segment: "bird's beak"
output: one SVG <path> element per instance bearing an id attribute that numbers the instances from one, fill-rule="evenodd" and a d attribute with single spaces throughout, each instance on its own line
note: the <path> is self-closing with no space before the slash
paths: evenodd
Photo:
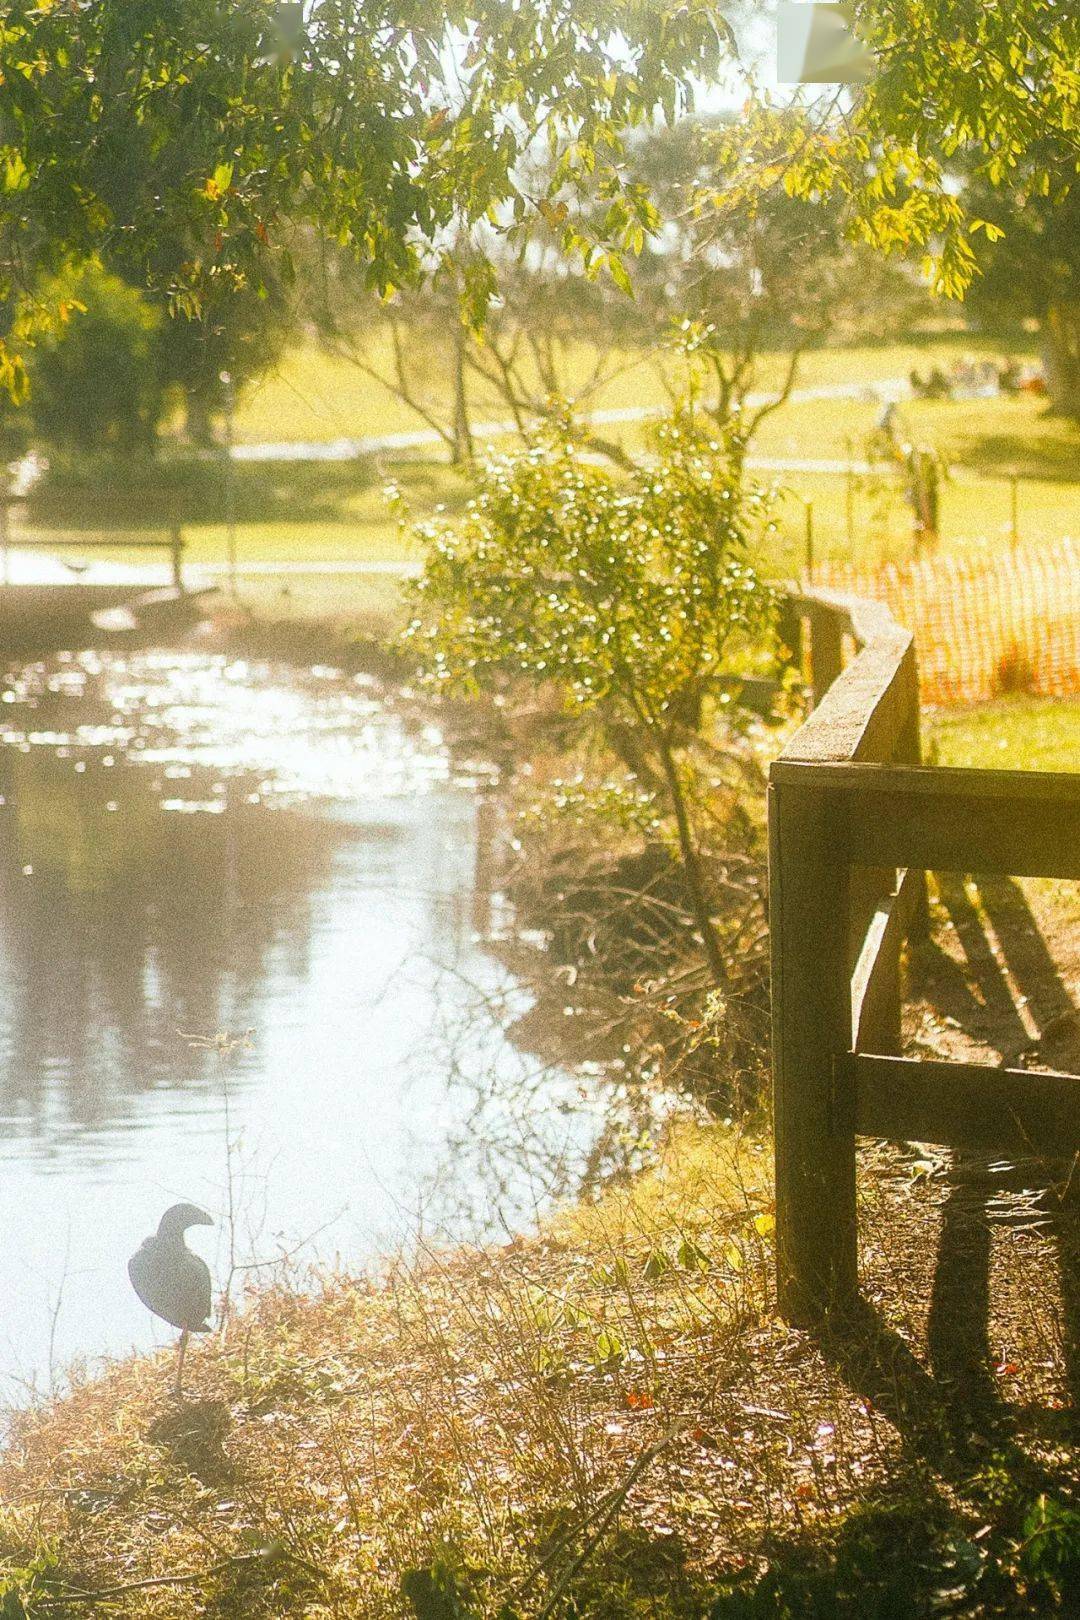
<path id="1" fill-rule="evenodd" d="M 197 1221 L 192 1224 L 200 1224 L 212 1226 L 215 1224 L 214 1219 L 204 1212 L 202 1212 Z"/>

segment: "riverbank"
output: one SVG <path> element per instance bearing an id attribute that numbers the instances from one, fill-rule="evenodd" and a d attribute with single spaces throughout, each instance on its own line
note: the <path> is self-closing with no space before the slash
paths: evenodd
<path id="1" fill-rule="evenodd" d="M 169 1400 L 170 1353 L 125 1360 L 16 1420 L 0 1463 L 0 1614 L 39 1619 L 96 1612 L 173 1620 L 199 1616 L 415 1617 L 419 1620 L 718 1620 L 1066 1614 L 1080 1566 L 1080 1473 L 1075 1446 L 1080 1372 L 1080 1236 L 1069 1168 L 961 1161 L 921 1150 L 864 1149 L 860 1175 L 864 1308 L 816 1335 L 784 1325 L 774 1311 L 770 1146 L 765 1128 L 681 1123 L 638 1147 L 652 1167 L 616 1177 L 544 1221 L 537 1235 L 480 1250 L 426 1251 L 374 1271 L 252 1290 L 227 1326 L 194 1347 L 183 1407 Z M 949 1056 L 1076 1066 L 1075 1032 L 1061 1008 L 1077 994 L 1076 929 L 1049 932 L 1043 914 L 986 885 L 938 892 L 933 944 L 914 966 L 906 1031 L 909 1047 Z M 1055 950 L 1061 981 L 1051 982 L 1032 953 L 1040 935 Z M 1014 1052 L 1018 1018 L 1048 1037 Z M 558 965 L 565 1006 L 575 984 Z M 698 1055 L 719 1067 L 724 1058 L 705 1044 Z M 950 750 L 977 745 L 954 732 Z"/>
<path id="2" fill-rule="evenodd" d="M 654 1161 L 636 1176 L 616 1175 L 506 1247 L 421 1253 L 375 1271 L 251 1291 L 237 1317 L 194 1349 L 183 1408 L 169 1401 L 170 1354 L 126 1360 L 16 1421 L 0 1465 L 0 1615 L 35 1617 L 101 1612 L 144 1617 L 363 1616 L 426 1620 L 720 1620 L 1066 1613 L 1080 1558 L 1080 1488 L 1074 1420 L 1080 1384 L 1080 1243 L 1068 1167 L 964 1163 L 921 1150 L 866 1149 L 861 1160 L 864 1310 L 816 1335 L 786 1327 L 774 1312 L 770 1146 L 765 1129 L 678 1123 L 662 1142 L 632 1141 L 623 1161 Z M 934 945 L 913 968 L 908 1047 L 963 1058 L 1080 1067 L 1066 1010 L 1078 993 L 1075 929 L 1023 908 L 1016 886 L 954 885 L 936 895 Z M 611 910 L 597 872 L 563 849 L 566 933 L 538 964 L 572 1018 L 579 1059 L 585 958 L 597 958 L 598 924 Z M 628 937 L 620 922 L 615 943 L 630 950 L 617 1000 L 673 1027 L 671 996 L 640 979 L 636 952 L 657 963 L 658 935 Z M 351 667 L 320 625 L 303 644 L 248 640 L 247 655 Z M 705 1026 L 689 1044 L 698 1062 L 730 1087 L 732 1066 Z M 1045 753 L 1057 735 L 1050 706 L 1026 706 L 1016 720 Z M 956 723 L 941 748 L 976 765 L 987 740 Z M 755 928 L 761 899 L 729 861 L 726 878 Z M 568 768 L 565 756 L 530 754 L 531 779 Z M 525 875 L 550 902 L 541 865 L 525 851 Z M 1041 937 L 1062 976 L 1052 983 L 1034 950 Z M 680 897 L 663 889 L 666 916 Z"/>
<path id="3" fill-rule="evenodd" d="M 774 1315 L 768 1142 L 721 1126 L 673 1130 L 655 1169 L 549 1220 L 536 1238 L 478 1252 L 427 1254 L 370 1278 L 328 1277 L 310 1294 L 272 1288 L 252 1295 L 228 1330 L 201 1342 L 189 1361 L 187 1404 L 170 1404 L 168 1354 L 120 1363 L 61 1402 L 20 1418 L 1 1465 L 0 1578 L 10 1613 L 36 1616 L 98 1612 L 145 1617 L 418 1616 L 423 1620 L 510 1620 L 511 1616 L 669 1617 L 999 1615 L 1064 1612 L 1080 1549 L 1071 1409 L 1078 1369 L 1058 1334 L 1055 1276 L 1074 1277 L 1076 1252 L 1057 1215 L 994 1243 L 989 1320 L 969 1331 L 980 1257 L 966 1245 L 956 1176 L 914 1152 L 866 1151 L 861 1176 L 865 1310 L 818 1337 L 786 1326 Z M 980 1332 L 993 1353 L 977 1370 Z"/>
<path id="4" fill-rule="evenodd" d="M 273 600 L 245 587 L 236 599 L 221 591 L 214 594 L 202 639 L 204 644 L 237 656 L 259 659 L 300 667 L 331 666 L 350 674 L 366 674 L 391 683 L 400 683 L 414 674 L 415 665 L 398 636 L 406 615 L 399 581 L 377 582 L 378 601 L 367 610 L 339 602 L 336 610 L 330 602 L 320 603 L 320 610 L 310 613 L 296 610 L 288 597 Z M 332 580 L 323 590 L 332 589 Z"/>

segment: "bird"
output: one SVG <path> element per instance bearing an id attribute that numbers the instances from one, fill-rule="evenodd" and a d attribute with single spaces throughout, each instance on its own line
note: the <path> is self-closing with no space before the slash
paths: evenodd
<path id="1" fill-rule="evenodd" d="M 128 1262 L 128 1274 L 136 1295 L 150 1311 L 181 1331 L 173 1390 L 176 1400 L 182 1399 L 182 1377 L 184 1360 L 189 1334 L 210 1331 L 210 1315 L 212 1303 L 212 1283 L 210 1271 L 205 1261 L 186 1247 L 183 1234 L 193 1225 L 214 1225 L 213 1219 L 193 1203 L 183 1202 L 169 1207 L 162 1216 L 155 1234 L 146 1238 Z"/>

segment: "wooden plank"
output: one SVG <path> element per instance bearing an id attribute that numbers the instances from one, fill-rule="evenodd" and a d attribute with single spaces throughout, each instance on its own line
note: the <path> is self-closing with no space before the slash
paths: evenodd
<path id="1" fill-rule="evenodd" d="M 833 791 L 833 815 L 844 830 L 838 841 L 850 861 L 869 866 L 912 866 L 923 869 L 1080 879 L 1080 774 L 1028 772 L 956 771 L 947 767 L 923 768 L 877 765 L 850 766 L 826 764 L 805 766 L 816 783 Z M 769 779 L 790 783 L 798 768 L 776 761 Z"/>
<path id="2" fill-rule="evenodd" d="M 833 1302 L 853 1296 L 857 1283 L 854 1133 L 848 1119 L 838 1120 L 833 1109 L 832 1053 L 848 1045 L 851 1015 L 848 962 L 848 871 L 836 858 L 829 796 L 811 787 L 769 787 L 770 893 L 778 1293 L 781 1310 L 792 1321 L 811 1321 Z"/>
<path id="3" fill-rule="evenodd" d="M 910 765 L 880 761 L 850 762 L 801 762 L 785 750 L 772 765 L 778 781 L 806 782 L 812 765 L 814 785 L 839 792 L 854 791 L 861 793 L 876 784 L 886 786 L 891 792 L 914 797 L 993 800 L 1026 797 L 1045 803 L 1080 803 L 1080 772 L 1056 772 Z"/>
<path id="4" fill-rule="evenodd" d="M 810 655 L 810 677 L 813 703 L 816 710 L 842 672 L 843 667 L 842 644 L 843 624 L 841 620 L 831 615 L 815 615 L 811 620 Z"/>
<path id="5" fill-rule="evenodd" d="M 787 599 L 810 619 L 826 614 L 841 619 L 845 627 L 862 646 L 872 643 L 897 627 L 897 622 L 887 604 L 881 601 L 857 596 L 825 587 L 816 586 L 809 590 L 793 591 Z"/>
<path id="6" fill-rule="evenodd" d="M 917 676 L 912 635 L 895 626 L 885 640 L 865 649 L 837 677 L 827 692 L 817 700 L 815 709 L 784 750 L 777 763 L 813 762 L 840 763 L 861 760 L 884 761 L 894 759 L 901 741 L 907 741 L 918 706 Z"/>
<path id="7" fill-rule="evenodd" d="M 834 1068 L 839 1108 L 850 1108 L 857 1134 L 902 1141 L 923 1141 L 953 1148 L 987 1152 L 1031 1153 L 1047 1157 L 1066 1157 L 1080 1149 L 1080 1076 L 849 1052 L 836 1057 Z"/>
<path id="8" fill-rule="evenodd" d="M 856 962 L 851 982 L 852 1022 L 852 1047 L 857 1051 L 895 1052 L 899 1044 L 900 1004 L 899 969 L 901 951 L 913 917 L 921 905 L 924 891 L 921 873 L 910 867 L 901 873 L 895 891 L 878 906 Z"/>
<path id="9" fill-rule="evenodd" d="M 879 909 L 895 891 L 898 879 L 897 869 L 893 867 L 856 867 L 851 868 L 849 876 L 849 970 L 853 973 L 865 945 L 868 932 L 873 928 Z"/>
<path id="10" fill-rule="evenodd" d="M 929 870 L 1003 874 L 1067 879 L 1080 877 L 1080 778 L 1076 779 L 1076 802 L 1048 802 L 1041 796 L 987 797 L 981 794 L 950 794 L 939 798 L 868 788 L 849 803 L 847 810 L 849 859 L 870 864 L 894 863 Z"/>
<path id="11" fill-rule="evenodd" d="M 790 664 L 802 674 L 803 666 L 803 618 L 796 601 L 789 597 L 785 599 L 778 618 L 777 631 L 781 647 L 786 649 L 790 657 Z"/>

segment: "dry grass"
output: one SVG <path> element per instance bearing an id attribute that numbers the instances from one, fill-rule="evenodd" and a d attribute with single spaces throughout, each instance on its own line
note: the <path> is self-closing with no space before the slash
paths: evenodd
<path id="1" fill-rule="evenodd" d="M 721 1127 L 678 1128 L 656 1169 L 552 1220 L 537 1238 L 492 1251 L 425 1255 L 374 1280 L 328 1279 L 310 1296 L 279 1288 L 254 1295 L 227 1335 L 201 1344 L 190 1366 L 188 1405 L 169 1403 L 167 1358 L 131 1360 L 17 1424 L 0 1471 L 0 1580 L 22 1595 L 26 1615 L 261 1616 L 577 1617 L 921 1614 L 942 1583 L 979 1584 L 981 1606 L 935 1612 L 1028 1613 L 1055 1596 L 1026 1573 L 1022 1513 L 1049 1479 L 1068 1494 L 1061 1430 L 1070 1374 L 1055 1288 L 1045 1264 L 996 1373 L 1003 1426 L 973 1434 L 970 1415 L 928 1358 L 926 1313 L 941 1222 L 942 1184 L 910 1155 L 870 1156 L 862 1179 L 867 1313 L 823 1341 L 786 1327 L 772 1313 L 768 1144 Z M 1009 1265 L 995 1271 L 995 1288 L 1011 1289 Z"/>

